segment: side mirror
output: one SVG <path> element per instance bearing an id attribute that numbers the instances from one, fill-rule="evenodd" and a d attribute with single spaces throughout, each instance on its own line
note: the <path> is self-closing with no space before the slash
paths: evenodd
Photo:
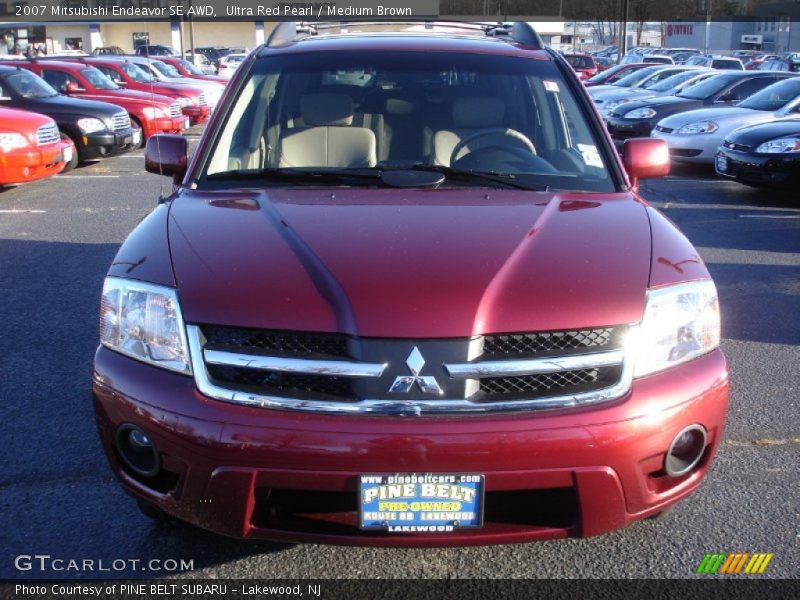
<path id="1" fill-rule="evenodd" d="M 86 91 L 77 84 L 73 82 L 67 82 L 65 85 L 65 92 L 69 94 Z"/>
<path id="2" fill-rule="evenodd" d="M 639 179 L 661 177 L 669 174 L 671 162 L 668 145 L 664 140 L 651 138 L 631 138 L 624 142 L 622 150 L 622 161 L 631 183 L 635 187 Z"/>
<path id="3" fill-rule="evenodd" d="M 117 79 L 113 80 L 116 84 L 123 87 L 128 85 L 128 82 L 122 79 L 116 80 Z"/>
<path id="4" fill-rule="evenodd" d="M 186 138 L 181 135 L 167 134 L 158 134 L 150 137 L 147 142 L 145 152 L 145 168 L 147 172 L 173 177 L 173 181 L 179 183 L 185 174 L 188 161 L 188 148 Z"/>

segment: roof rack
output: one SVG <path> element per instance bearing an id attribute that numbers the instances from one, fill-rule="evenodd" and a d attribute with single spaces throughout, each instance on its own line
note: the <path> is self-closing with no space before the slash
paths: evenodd
<path id="1" fill-rule="evenodd" d="M 293 42 L 311 36 L 315 36 L 326 30 L 337 29 L 344 32 L 360 27 L 390 25 L 424 25 L 426 29 L 432 29 L 437 26 L 442 26 L 452 29 L 462 29 L 477 33 L 482 32 L 485 36 L 500 37 L 506 37 L 511 41 L 536 49 L 543 49 L 544 45 L 539 35 L 530 23 L 522 21 L 511 23 L 486 23 L 462 21 L 452 21 L 411 20 L 407 21 L 393 21 L 321 22 L 317 23 L 284 21 L 279 23 L 272 31 L 266 41 L 265 46 L 269 48 L 283 47 Z"/>

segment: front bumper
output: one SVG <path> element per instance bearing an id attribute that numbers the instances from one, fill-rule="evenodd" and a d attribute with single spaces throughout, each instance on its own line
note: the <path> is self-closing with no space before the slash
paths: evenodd
<path id="1" fill-rule="evenodd" d="M 309 414 L 239 406 L 207 399 L 196 390 L 193 379 L 142 364 L 101 347 L 96 354 L 93 387 L 94 405 L 100 437 L 114 471 L 127 492 L 197 526 L 233 537 L 378 546 L 439 546 L 521 542 L 605 533 L 660 511 L 698 488 L 722 437 L 728 402 L 727 361 L 719 350 L 670 371 L 634 381 L 630 394 L 617 401 L 591 408 L 487 417 L 382 417 Z M 483 528 L 436 534 L 391 534 L 357 529 L 357 476 L 361 473 L 481 473 L 485 475 L 485 516 Z M 159 449 L 163 472 L 150 480 L 127 473 L 116 456 L 113 439 L 118 426 L 131 422 L 146 431 Z M 706 452 L 697 468 L 674 480 L 663 473 L 664 455 L 676 433 L 695 422 L 708 429 Z"/>
<path id="2" fill-rule="evenodd" d="M 650 137 L 652 131 L 653 125 L 652 121 L 648 119 L 626 119 L 609 115 L 604 117 L 608 131 L 614 140 L 625 140 L 631 138 L 646 137 Z"/>
<path id="3" fill-rule="evenodd" d="M 29 182 L 55 175 L 62 171 L 67 161 L 68 155 L 76 151 L 71 141 L 61 140 L 43 147 L 14 150 L 0 155 L 0 185 L 6 185 Z"/>
<path id="4" fill-rule="evenodd" d="M 719 176 L 754 185 L 781 187 L 800 183 L 800 155 L 762 155 L 735 151 L 721 145 L 717 152 L 717 157 L 715 161 L 715 170 Z"/>
<path id="5" fill-rule="evenodd" d="M 190 118 L 190 122 L 192 126 L 205 122 L 209 119 L 211 112 L 211 108 L 207 105 L 202 106 L 191 105 L 181 108 L 184 115 Z"/>
<path id="6" fill-rule="evenodd" d="M 667 133 L 654 128 L 651 135 L 652 137 L 665 140 L 668 145 L 671 158 L 675 161 L 684 163 L 707 164 L 713 164 L 717 149 L 721 142 L 720 136 L 713 134 L 677 135 L 673 133 Z"/>
<path id="7" fill-rule="evenodd" d="M 131 128 L 115 131 L 110 131 L 106 130 L 87 134 L 80 134 L 79 151 L 82 160 L 101 158 L 112 156 L 124 153 L 136 147 L 134 140 L 135 131 L 140 131 Z"/>
<path id="8" fill-rule="evenodd" d="M 166 133 L 173 134 L 181 134 L 190 124 L 190 118 L 183 116 L 173 118 L 166 118 L 146 120 L 142 120 L 143 134 L 147 139 L 153 135 Z"/>

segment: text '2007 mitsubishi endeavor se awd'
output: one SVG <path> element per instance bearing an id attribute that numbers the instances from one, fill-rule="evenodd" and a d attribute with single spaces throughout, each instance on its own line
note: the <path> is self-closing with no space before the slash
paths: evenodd
<path id="1" fill-rule="evenodd" d="M 662 140 L 628 139 L 619 158 L 574 71 L 526 25 L 406 25 L 398 32 L 320 24 L 299 29 L 285 22 L 243 62 L 189 164 L 185 138 L 160 134 L 147 142 L 147 170 L 174 176 L 177 190 L 138 226 L 119 250 L 104 285 L 92 390 L 100 435 L 115 474 L 147 515 L 176 517 L 227 536 L 368 545 L 467 545 L 598 535 L 664 510 L 699 487 L 722 437 L 728 401 L 727 363 L 719 348 L 720 330 L 716 289 L 695 249 L 675 227 L 637 195 L 636 178 L 666 175 L 670 158 Z"/>

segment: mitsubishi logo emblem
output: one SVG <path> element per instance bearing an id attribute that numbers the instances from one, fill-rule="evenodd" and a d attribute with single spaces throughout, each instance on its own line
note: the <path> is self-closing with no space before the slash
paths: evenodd
<path id="1" fill-rule="evenodd" d="M 423 393 L 444 394 L 435 377 L 419 375 L 426 362 L 419 349 L 415 346 L 406 360 L 406 364 L 412 375 L 398 376 L 389 389 L 389 393 L 408 393 L 415 383 Z"/>

